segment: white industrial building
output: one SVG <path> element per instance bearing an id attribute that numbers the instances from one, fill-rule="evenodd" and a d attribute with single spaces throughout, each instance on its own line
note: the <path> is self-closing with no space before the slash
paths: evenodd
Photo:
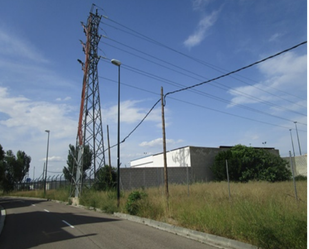
<path id="1" fill-rule="evenodd" d="M 213 173 L 210 169 L 214 162 L 215 156 L 220 152 L 232 148 L 232 146 L 221 146 L 216 148 L 204 147 L 186 146 L 169 151 L 166 153 L 167 159 L 168 179 L 169 183 L 181 184 L 191 182 L 208 182 L 214 179 Z M 164 176 L 164 172 L 163 153 L 156 154 L 137 159 L 130 162 L 130 168 L 121 168 L 121 181 L 123 189 L 131 189 L 144 187 L 159 186 L 163 184 Z M 273 148 L 266 148 L 262 148 L 272 153 L 279 155 L 279 151 Z"/>
<path id="2" fill-rule="evenodd" d="M 190 145 L 186 147 L 184 147 L 172 150 L 167 152 L 167 166 L 170 167 L 191 167 Z M 143 168 L 148 167 L 146 168 L 157 167 L 164 167 L 163 158 L 163 153 L 158 153 L 160 154 L 156 154 L 131 161 L 130 163 L 130 167 L 133 168 Z"/>

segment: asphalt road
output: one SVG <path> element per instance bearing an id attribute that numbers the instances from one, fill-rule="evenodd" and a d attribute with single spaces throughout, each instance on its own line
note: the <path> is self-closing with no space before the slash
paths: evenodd
<path id="1" fill-rule="evenodd" d="M 55 248 L 59 249 L 66 248 L 82 249 L 106 248 L 110 249 L 117 248 L 131 248 L 137 249 L 141 248 L 154 249 L 174 248 L 193 249 L 218 249 L 208 245 L 163 231 L 141 224 L 117 218 L 113 216 L 93 211 L 78 208 L 59 203 L 44 200 L 6 197 L 0 199 L 0 205 L 6 209 L 6 217 L 4 227 L 0 237 L 0 249 L 20 249 L 33 248 L 46 249 Z"/>

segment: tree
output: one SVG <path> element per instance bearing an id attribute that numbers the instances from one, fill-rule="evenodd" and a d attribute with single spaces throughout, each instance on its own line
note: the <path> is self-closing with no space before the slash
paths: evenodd
<path id="1" fill-rule="evenodd" d="M 63 171 L 65 179 L 71 182 L 73 177 L 74 180 L 76 176 L 76 161 L 74 160 L 77 160 L 78 150 L 76 150 L 75 146 L 74 146 L 70 144 L 69 147 L 69 151 L 67 159 L 67 167 L 64 167 Z M 93 153 L 88 145 L 87 144 L 84 148 L 83 161 L 83 179 L 85 179 L 86 175 L 86 173 L 85 173 L 89 168 L 90 170 L 92 159 Z"/>
<path id="2" fill-rule="evenodd" d="M 25 176 L 29 171 L 31 159 L 31 157 L 27 155 L 24 151 L 18 151 L 16 155 L 16 157 L 11 150 L 7 151 L 4 155 L 4 152 L 1 145 L 0 152 L 0 184 L 4 191 L 8 192 L 14 189 L 15 184 L 20 183 L 21 183 Z"/>
<path id="3" fill-rule="evenodd" d="M 262 149 L 256 149 L 252 147 L 248 147 L 241 145 L 237 145 L 228 150 L 220 152 L 215 158 L 214 164 L 211 168 L 216 180 L 221 181 L 227 179 L 226 170 L 226 160 L 228 161 L 229 177 L 231 181 L 237 181 L 246 182 L 252 180 L 260 180 L 272 182 L 279 181 L 283 181 L 291 179 L 291 173 L 286 167 L 286 161 L 278 156 L 273 154 L 266 150 Z"/>
<path id="4" fill-rule="evenodd" d="M 96 180 L 93 186 L 94 189 L 97 190 L 104 190 L 104 191 L 113 189 L 116 187 L 117 179 L 117 173 L 116 168 L 110 167 L 108 165 L 104 165 L 106 166 L 102 167 L 97 171 L 96 176 Z"/>

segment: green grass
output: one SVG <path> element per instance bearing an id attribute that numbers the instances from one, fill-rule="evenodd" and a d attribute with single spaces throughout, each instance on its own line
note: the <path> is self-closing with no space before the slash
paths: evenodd
<path id="1" fill-rule="evenodd" d="M 137 215 L 143 217 L 152 219 L 195 230 L 233 239 L 258 246 L 265 249 L 300 249 L 307 248 L 307 181 L 298 181 L 297 186 L 299 201 L 295 201 L 293 183 L 289 182 L 272 183 L 264 182 L 234 183 L 230 184 L 231 192 L 231 199 L 228 195 L 227 182 L 213 183 L 198 183 L 191 185 L 189 193 L 186 185 L 169 185 L 169 199 L 167 203 L 164 193 L 164 188 L 152 188 L 139 191 L 145 191 L 147 195 L 144 195 L 143 200 L 138 200 Z M 119 209 L 117 206 L 116 192 L 97 192 L 88 190 L 84 191 L 80 201 L 81 205 L 98 208 L 108 213 L 119 212 L 128 213 L 126 205 L 130 192 L 122 192 Z M 68 199 L 65 190 L 47 192 L 48 198 L 61 200 Z M 42 197 L 42 193 L 35 191 L 22 192 L 24 197 L 32 193 L 36 197 Z"/>

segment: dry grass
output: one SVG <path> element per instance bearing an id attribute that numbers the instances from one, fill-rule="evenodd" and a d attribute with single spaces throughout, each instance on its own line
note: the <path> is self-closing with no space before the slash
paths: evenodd
<path id="1" fill-rule="evenodd" d="M 139 203 L 138 214 L 139 216 L 170 223 L 176 225 L 241 241 L 265 248 L 276 249 L 300 249 L 307 248 L 307 181 L 298 181 L 297 188 L 299 201 L 295 200 L 293 182 L 270 183 L 266 182 L 230 183 L 231 198 L 229 198 L 227 182 L 213 183 L 197 183 L 189 186 L 183 185 L 169 185 L 169 199 L 167 204 L 163 187 L 146 189 L 147 198 Z M 101 209 L 109 213 L 118 212 L 126 212 L 126 204 L 130 191 L 122 192 L 119 209 L 117 206 L 116 192 L 104 192 L 86 191 L 79 200 L 82 205 Z M 66 201 L 68 197 L 68 191 L 64 189 L 55 191 L 47 191 L 47 198 Z M 43 197 L 43 191 L 26 191 L 15 194 L 21 196 Z"/>
<path id="2" fill-rule="evenodd" d="M 173 185 L 169 186 L 169 192 L 170 194 L 168 208 L 167 207 L 163 188 L 147 189 L 148 199 L 147 204 L 140 208 L 139 215 L 145 217 L 162 221 L 200 231 L 230 238 L 260 246 L 263 248 L 306 248 L 307 234 L 307 182 L 297 182 L 297 186 L 299 201 L 295 200 L 293 182 L 270 183 L 266 182 L 234 183 L 230 184 L 231 196 L 229 199 L 227 183 L 222 182 L 220 183 L 211 183 L 195 184 L 190 186 L 189 193 L 187 186 L 181 185 Z"/>

